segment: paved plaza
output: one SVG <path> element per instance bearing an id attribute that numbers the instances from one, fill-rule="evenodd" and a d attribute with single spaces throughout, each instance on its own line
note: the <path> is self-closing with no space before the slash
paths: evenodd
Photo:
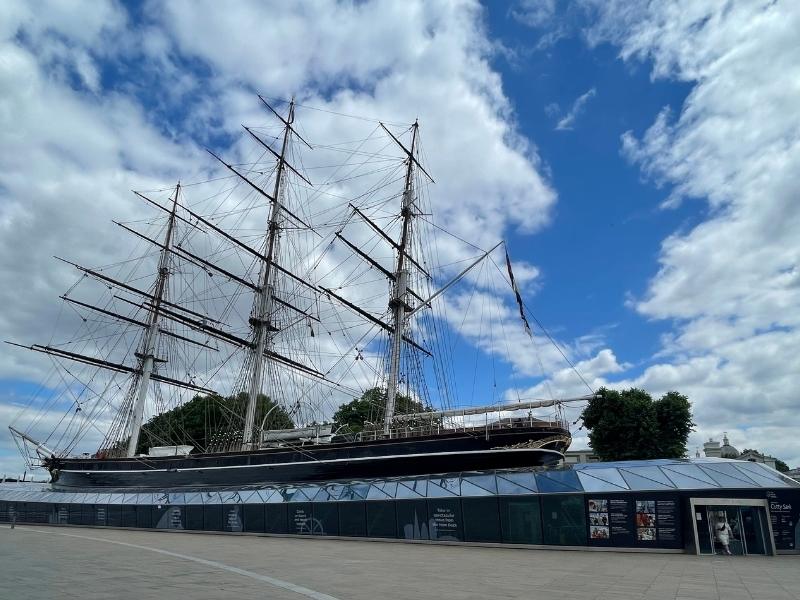
<path id="1" fill-rule="evenodd" d="M 697 557 L 692 555 L 540 550 L 336 540 L 179 533 L 21 525 L 12 530 L 6 525 L 0 527 L 0 597 L 16 599 L 177 599 L 258 598 L 300 600 L 423 598 L 446 599 L 520 598 L 558 600 L 609 599 L 800 600 L 800 556 L 759 557 Z"/>

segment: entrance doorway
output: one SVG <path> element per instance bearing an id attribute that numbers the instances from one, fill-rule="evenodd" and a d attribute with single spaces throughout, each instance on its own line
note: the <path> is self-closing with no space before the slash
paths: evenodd
<path id="1" fill-rule="evenodd" d="M 695 531 L 696 549 L 697 553 L 703 555 L 774 555 L 774 543 L 765 500 L 737 499 L 698 499 L 691 500 Z"/>

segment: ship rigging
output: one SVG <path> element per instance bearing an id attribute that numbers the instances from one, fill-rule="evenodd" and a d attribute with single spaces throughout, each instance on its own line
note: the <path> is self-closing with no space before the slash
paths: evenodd
<path id="1" fill-rule="evenodd" d="M 310 143 L 298 130 L 295 100 L 288 102 L 284 115 L 259 95 L 274 125 L 246 128 L 239 159 L 230 162 L 209 149 L 221 169 L 206 181 L 172 187 L 165 202 L 161 192 L 136 191 L 134 195 L 166 218 L 115 223 L 147 249 L 107 267 L 88 267 L 60 258 L 80 272 L 80 279 L 61 299 L 80 320 L 78 335 L 64 343 L 14 344 L 50 356 L 57 377 L 43 403 L 43 413 L 68 406 L 57 426 L 39 443 L 32 434 L 42 423 L 36 417 L 27 429 L 15 422 L 10 432 L 32 463 L 46 466 L 62 486 L 222 485 L 228 482 L 290 481 L 446 471 L 467 468 L 517 467 L 556 462 L 571 440 L 560 406 L 589 397 L 508 402 L 493 390 L 490 404 L 457 408 L 458 377 L 453 366 L 459 318 L 441 314 L 460 308 L 462 325 L 472 313 L 474 295 L 462 294 L 462 304 L 444 301 L 450 291 L 477 284 L 485 307 L 500 282 L 513 292 L 526 333 L 532 335 L 507 253 L 505 271 L 491 258 L 502 242 L 473 255 L 447 247 L 452 263 L 441 266 L 443 228 L 434 224 L 427 186 L 435 182 L 423 165 L 419 122 L 397 132 L 381 121 L 365 137 L 343 143 Z M 335 431 L 321 426 L 344 400 L 362 395 L 365 389 L 383 390 L 365 431 Z M 191 395 L 204 400 L 207 436 L 190 436 L 179 411 Z M 75 457 L 74 450 L 102 430 L 102 443 L 95 452 Z M 146 416 L 172 414 L 159 429 L 147 426 Z M 533 418 L 531 410 L 550 406 L 556 410 L 552 419 Z M 189 199 L 186 190 L 217 184 L 215 191 Z M 298 425 L 297 429 L 273 427 L 280 415 Z M 148 280 L 145 274 L 154 261 L 156 274 Z M 266 208 L 266 227 L 258 224 Z M 401 397 L 406 411 L 397 411 Z"/>

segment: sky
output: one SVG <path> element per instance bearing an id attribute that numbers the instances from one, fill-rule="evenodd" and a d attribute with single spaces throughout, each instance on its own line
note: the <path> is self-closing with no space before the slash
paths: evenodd
<path id="1" fill-rule="evenodd" d="M 28 343 L 50 339 L 58 313 L 58 298 L 75 280 L 74 271 L 51 258 L 63 254 L 83 264 L 104 264 L 125 253 L 109 221 L 137 219 L 142 208 L 128 190 L 158 188 L 209 174 L 207 147 L 235 156 L 242 143 L 240 123 L 265 119 L 255 95 L 302 98 L 305 105 L 399 122 L 420 121 L 435 183 L 430 190 L 437 214 L 462 236 L 484 249 L 504 238 L 520 277 L 529 310 L 547 329 L 592 387 L 641 387 L 655 396 L 677 389 L 692 400 L 696 427 L 689 441 L 690 455 L 706 440 L 727 433 L 734 447 L 756 448 L 800 467 L 800 356 L 800 213 L 797 178 L 800 167 L 800 3 L 785 1 L 676 0 L 661 2 L 522 0 L 481 4 L 476 1 L 319 3 L 219 2 L 5 2 L 0 10 L 0 335 Z M 479 351 L 498 356 L 517 377 L 509 396 L 541 397 L 583 394 L 587 389 L 553 351 L 543 357 L 544 376 L 530 372 L 530 356 L 479 345 Z M 0 352 L 0 426 L 11 422 L 42 380 L 42 364 L 9 347 Z M 24 468 L 11 440 L 0 432 L 0 472 L 17 473 Z M 586 446 L 585 431 L 575 430 L 574 448 Z"/>

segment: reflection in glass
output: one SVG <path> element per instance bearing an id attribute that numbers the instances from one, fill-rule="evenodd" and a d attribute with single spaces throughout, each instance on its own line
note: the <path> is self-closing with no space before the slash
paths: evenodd
<path id="1" fill-rule="evenodd" d="M 576 472 L 583 490 L 587 492 L 628 490 L 627 484 L 617 469 L 587 469 Z"/>
<path id="2" fill-rule="evenodd" d="M 462 495 L 465 495 L 463 489 L 464 484 L 467 483 L 472 486 L 476 486 L 492 494 L 496 494 L 498 489 L 497 486 L 497 481 L 494 474 L 488 475 L 474 475 L 464 476 L 462 479 Z"/>
<path id="3" fill-rule="evenodd" d="M 735 488 L 740 487 L 745 488 L 756 487 L 753 481 L 732 465 L 720 463 L 718 464 L 709 464 L 698 466 L 707 475 L 716 481 L 721 487 L 730 487 Z"/>
<path id="4" fill-rule="evenodd" d="M 678 488 L 685 489 L 719 488 L 718 484 L 695 465 L 687 464 L 689 465 L 671 465 L 668 467 L 662 467 L 662 471 L 673 481 Z"/>
<path id="5" fill-rule="evenodd" d="M 429 480 L 427 494 L 428 497 L 438 497 L 457 496 L 460 492 L 459 480 L 456 478 L 438 478 Z"/>
<path id="6" fill-rule="evenodd" d="M 556 471 L 537 473 L 536 478 L 537 484 L 540 492 L 546 493 L 550 493 L 583 491 L 581 484 L 575 471 L 565 471 Z"/>
<path id="7" fill-rule="evenodd" d="M 402 499 L 405 498 L 412 498 L 425 497 L 427 494 L 427 480 L 423 479 L 415 479 L 413 480 L 407 480 L 398 482 L 396 498 Z"/>
<path id="8" fill-rule="evenodd" d="M 529 494 L 538 490 L 534 474 L 529 472 L 523 473 L 511 473 L 505 472 L 503 473 L 498 473 L 496 478 L 498 489 L 498 493 L 502 495 L 507 494 L 511 495 L 522 494 Z"/>
<path id="9" fill-rule="evenodd" d="M 620 473 L 628 484 L 631 490 L 675 489 L 675 484 L 657 467 L 628 467 L 619 469 Z"/>

